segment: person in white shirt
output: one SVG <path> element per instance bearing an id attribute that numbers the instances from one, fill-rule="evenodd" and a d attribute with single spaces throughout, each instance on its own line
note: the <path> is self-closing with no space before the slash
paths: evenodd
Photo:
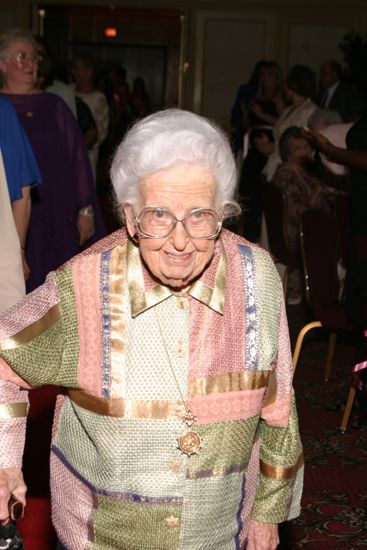
<path id="1" fill-rule="evenodd" d="M 93 64 L 87 56 L 79 55 L 73 59 L 72 70 L 75 83 L 75 93 L 87 104 L 90 109 L 97 126 L 97 141 L 88 151 L 92 169 L 95 185 L 96 183 L 96 170 L 99 153 L 99 147 L 107 135 L 109 126 L 109 106 L 105 95 L 100 91 L 95 88 L 93 80 Z"/>

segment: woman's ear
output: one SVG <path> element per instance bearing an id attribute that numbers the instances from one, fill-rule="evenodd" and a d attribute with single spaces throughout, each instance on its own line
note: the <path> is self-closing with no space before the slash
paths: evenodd
<path id="1" fill-rule="evenodd" d="M 134 239 L 136 235 L 136 226 L 134 220 L 134 212 L 133 205 L 129 203 L 123 204 L 123 208 L 125 216 L 127 230 L 130 237 Z"/>

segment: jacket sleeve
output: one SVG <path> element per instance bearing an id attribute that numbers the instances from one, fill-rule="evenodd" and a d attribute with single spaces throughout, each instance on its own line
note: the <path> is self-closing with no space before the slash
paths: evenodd
<path id="1" fill-rule="evenodd" d="M 300 503 L 303 484 L 303 455 L 298 426 L 298 422 L 292 383 L 292 361 L 282 287 L 280 285 L 278 297 L 279 310 L 277 359 L 272 373 L 261 413 L 261 418 L 258 431 L 260 444 L 259 455 L 259 474 L 254 504 L 252 511 L 252 517 L 258 521 L 269 523 L 280 523 L 298 516 L 300 512 Z"/>
<path id="2" fill-rule="evenodd" d="M 28 410 L 28 389 L 46 384 L 57 384 L 59 367 L 63 351 L 63 337 L 62 318 L 55 273 L 51 273 L 44 285 L 25 297 L 18 303 L 0 315 L 0 468 L 21 467 L 25 435 L 26 418 Z"/>

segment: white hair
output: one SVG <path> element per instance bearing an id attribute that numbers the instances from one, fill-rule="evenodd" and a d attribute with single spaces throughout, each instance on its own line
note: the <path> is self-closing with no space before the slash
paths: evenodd
<path id="1" fill-rule="evenodd" d="M 178 164 L 198 164 L 207 169 L 213 177 L 216 186 L 215 195 L 216 207 L 222 211 L 224 216 L 228 217 L 238 213 L 239 207 L 234 198 L 237 179 L 236 165 L 226 136 L 222 130 L 205 118 L 190 112 L 178 109 L 167 109 L 151 115 L 137 122 L 128 132 L 116 151 L 111 168 L 111 178 L 117 202 L 120 209 L 126 203 L 134 204 L 138 203 L 139 187 L 143 179 L 157 172 L 171 167 Z"/>
<path id="2" fill-rule="evenodd" d="M 0 35 L 0 59 L 7 61 L 8 51 L 9 46 L 14 42 L 25 42 L 31 44 L 36 50 L 37 43 L 34 37 L 30 31 L 23 29 L 17 28 L 13 28 L 5 32 Z"/>
<path id="3" fill-rule="evenodd" d="M 325 109 L 318 108 L 312 113 L 308 119 L 307 123 L 308 127 L 312 128 L 317 127 L 321 125 L 326 126 L 342 123 L 342 118 L 338 111 L 333 110 Z"/>

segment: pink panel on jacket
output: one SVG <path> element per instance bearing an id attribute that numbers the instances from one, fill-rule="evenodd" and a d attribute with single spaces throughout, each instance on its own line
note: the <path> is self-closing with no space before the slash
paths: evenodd
<path id="1" fill-rule="evenodd" d="M 276 426 L 286 426 L 288 423 L 292 396 L 289 395 L 263 408 L 261 416 L 269 425 Z"/>
<path id="2" fill-rule="evenodd" d="M 93 507 L 93 493 L 89 488 L 74 476 L 58 457 L 53 453 L 51 453 L 51 467 L 52 519 L 59 538 L 66 547 L 82 549 L 86 548 L 88 539 L 90 534 L 88 525 Z M 70 495 L 74 496 L 70 500 Z"/>
<path id="3" fill-rule="evenodd" d="M 193 412 L 197 417 L 197 424 L 204 424 L 232 420 L 243 420 L 260 414 L 265 388 L 259 388 L 261 389 L 225 392 L 218 394 L 195 397 L 189 401 Z"/>
<path id="4" fill-rule="evenodd" d="M 80 353 L 78 367 L 78 377 L 79 387 L 83 389 L 89 394 L 97 396 L 101 396 L 101 330 L 102 322 L 101 317 L 100 294 L 100 255 L 94 256 L 86 256 L 78 262 L 72 263 L 72 269 L 79 331 L 80 345 Z"/>
<path id="5" fill-rule="evenodd" d="M 22 388 L 26 389 L 30 389 L 31 386 L 26 382 L 11 369 L 4 359 L 0 358 L 0 380 L 10 382 Z"/>

